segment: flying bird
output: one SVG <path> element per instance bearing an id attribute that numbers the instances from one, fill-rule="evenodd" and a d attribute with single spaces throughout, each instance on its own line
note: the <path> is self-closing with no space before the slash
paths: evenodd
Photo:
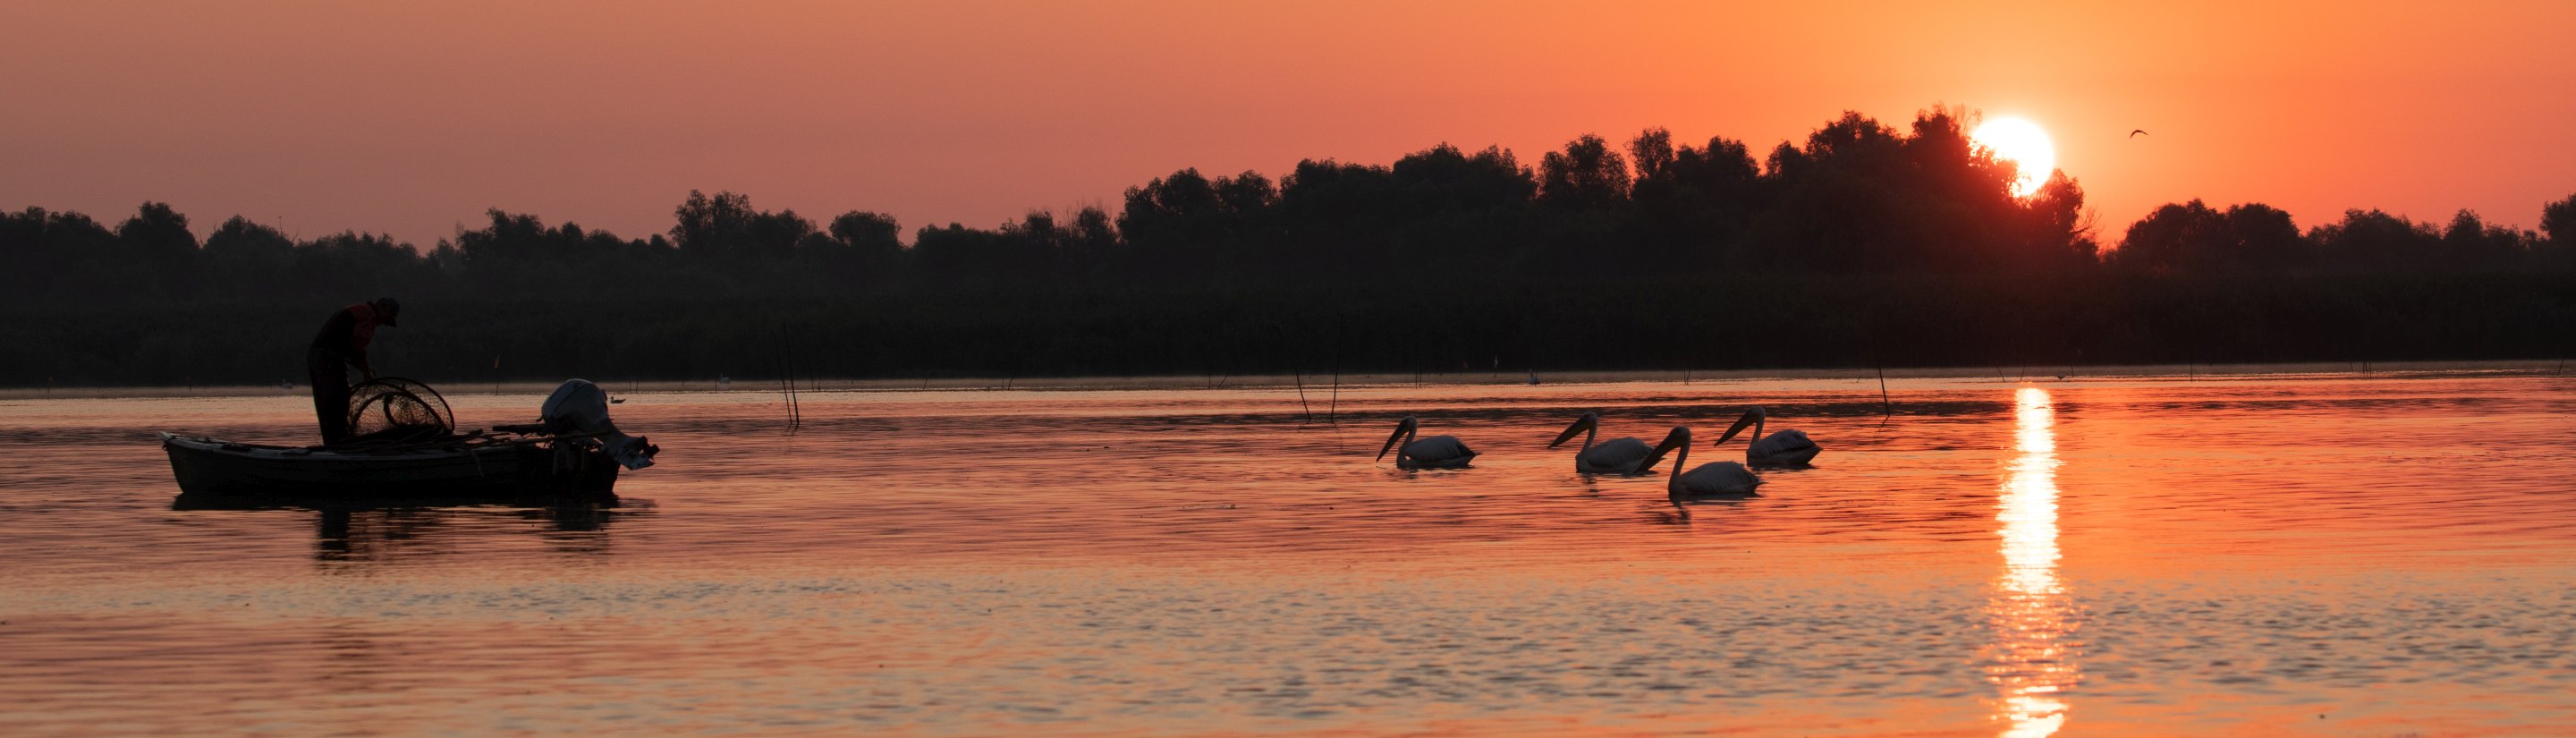
<path id="1" fill-rule="evenodd" d="M 2128 138 L 2134 138 L 2140 135 L 2149 135 L 2141 129 L 2133 129 L 2129 134 Z"/>
<path id="2" fill-rule="evenodd" d="M 1599 419 L 1597 412 L 1586 412 L 1549 444 L 1549 448 L 1555 448 L 1569 441 L 1578 433 L 1583 434 L 1583 444 L 1576 458 L 1576 472 L 1582 474 L 1616 474 L 1630 476 L 1647 473 L 1657 460 L 1646 443 L 1634 437 L 1619 438 L 1595 444 Z"/>
<path id="3" fill-rule="evenodd" d="M 1414 438 L 1418 425 L 1417 418 L 1408 415 L 1404 417 L 1377 456 L 1381 461 L 1390 450 L 1395 450 L 1398 457 L 1398 468 L 1407 470 L 1422 469 L 1446 469 L 1465 468 L 1478 453 L 1471 450 L 1455 436 L 1439 435 L 1423 437 L 1418 440 Z"/>

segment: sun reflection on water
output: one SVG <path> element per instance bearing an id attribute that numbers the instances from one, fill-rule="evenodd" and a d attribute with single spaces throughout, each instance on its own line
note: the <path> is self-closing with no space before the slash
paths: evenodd
<path id="1" fill-rule="evenodd" d="M 2055 451 L 2051 397 L 2045 389 L 2026 386 L 2017 392 L 2015 406 L 2015 455 L 2007 468 L 1998 499 L 2000 549 L 2004 566 L 1987 604 L 1987 617 L 1994 634 L 1988 675 L 2001 691 L 1999 717 L 2010 724 L 2001 733 L 2008 738 L 2035 738 L 2055 734 L 2065 724 L 2068 708 L 2063 693 L 2082 680 L 2075 658 L 2078 644 L 2069 637 L 2079 626 L 2077 611 L 2056 571 L 2059 558 L 2055 472 L 2059 462 Z"/>

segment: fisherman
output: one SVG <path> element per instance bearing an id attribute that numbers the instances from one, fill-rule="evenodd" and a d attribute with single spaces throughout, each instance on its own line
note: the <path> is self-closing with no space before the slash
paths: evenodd
<path id="1" fill-rule="evenodd" d="M 350 305 L 336 311 L 324 324 L 308 350 L 307 362 L 314 404 L 325 445 L 340 443 L 349 437 L 349 405 L 351 389 L 346 370 L 354 365 L 369 381 L 377 377 L 367 358 L 367 349 L 378 326 L 396 327 L 400 305 L 394 298 L 382 297 L 369 302 Z"/>

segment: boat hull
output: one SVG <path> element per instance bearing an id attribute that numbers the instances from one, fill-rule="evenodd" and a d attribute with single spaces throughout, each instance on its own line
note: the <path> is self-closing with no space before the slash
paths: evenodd
<path id="1" fill-rule="evenodd" d="M 542 444 L 511 444 L 364 452 L 254 445 L 161 433 L 161 438 L 183 497 L 205 499 L 280 498 L 314 502 L 381 503 L 391 501 L 510 501 L 551 500 L 611 503 L 619 465 L 593 449 Z"/>

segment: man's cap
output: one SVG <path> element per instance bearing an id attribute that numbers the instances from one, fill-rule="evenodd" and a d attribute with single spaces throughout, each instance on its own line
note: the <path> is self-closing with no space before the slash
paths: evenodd
<path id="1" fill-rule="evenodd" d="M 389 297 L 380 297 L 374 301 L 378 314 L 377 318 L 385 325 L 398 327 L 397 317 L 400 310 L 400 304 L 396 299 Z"/>

